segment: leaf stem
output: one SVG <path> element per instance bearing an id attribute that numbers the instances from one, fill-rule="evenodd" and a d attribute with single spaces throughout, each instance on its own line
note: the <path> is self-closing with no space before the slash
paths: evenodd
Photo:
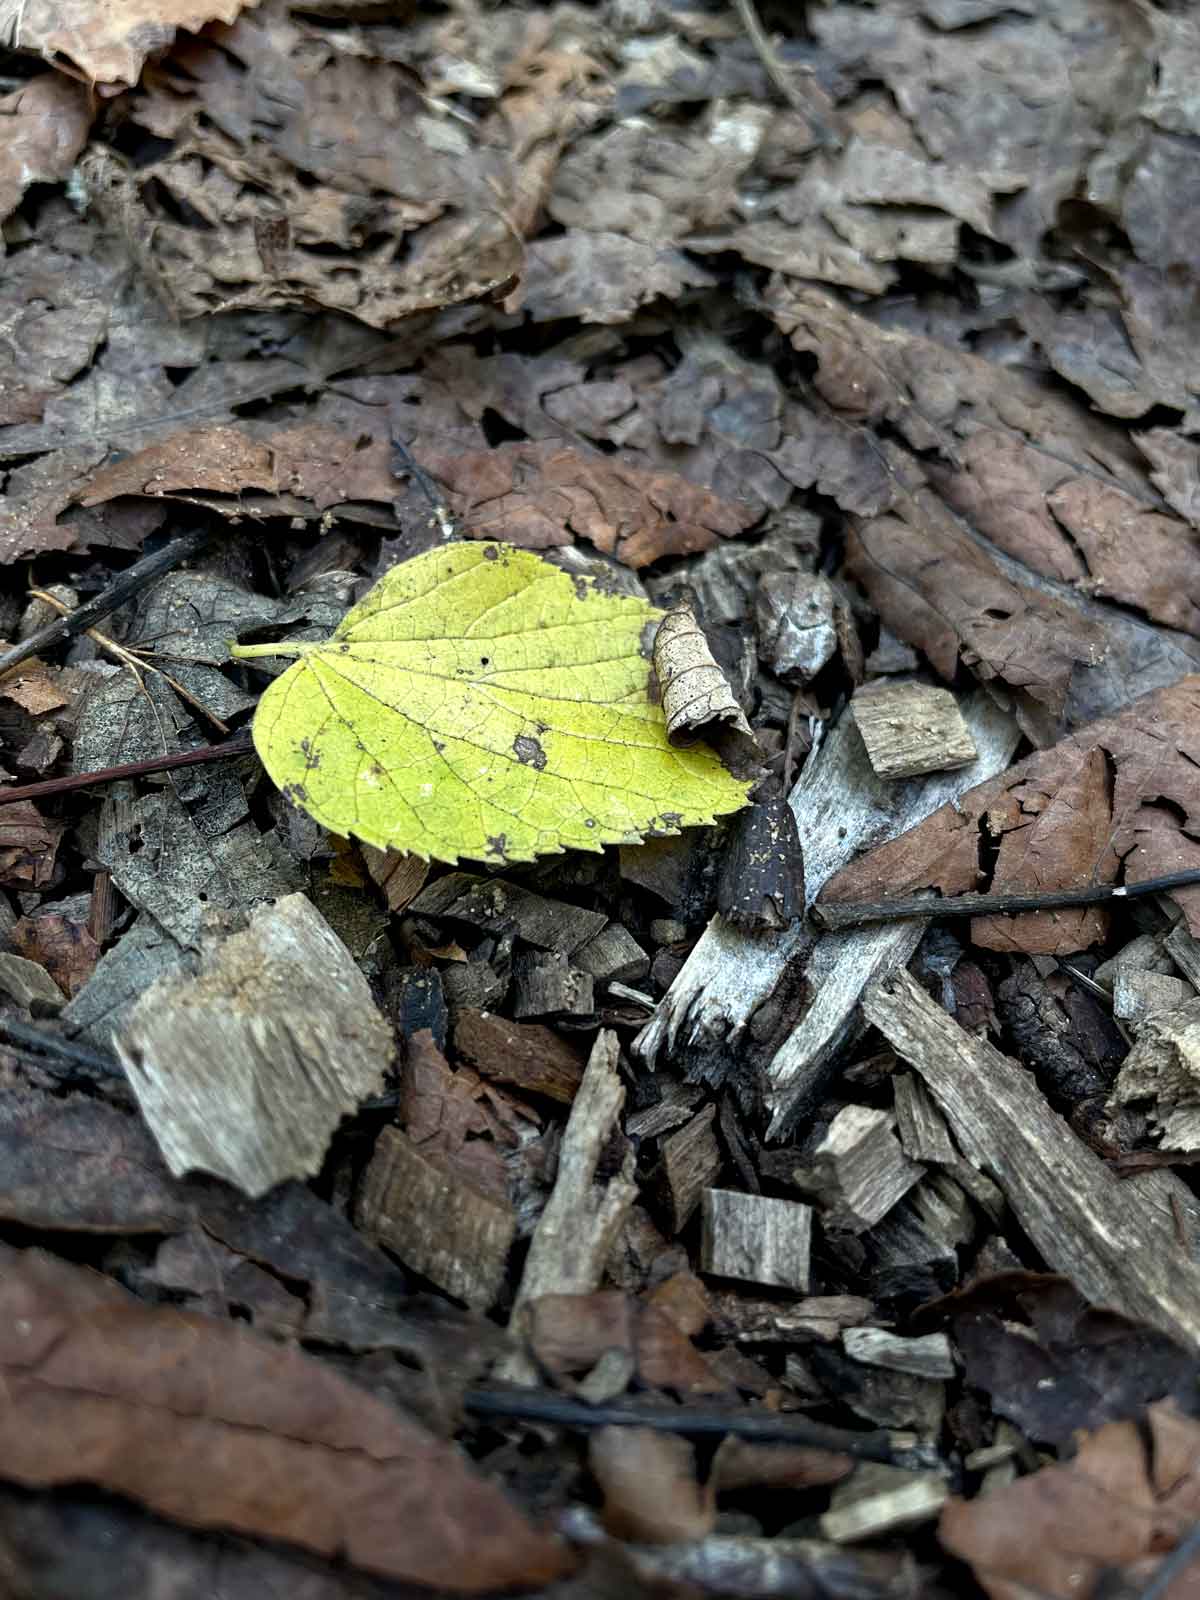
<path id="1" fill-rule="evenodd" d="M 232 658 L 241 660 L 274 657 L 302 657 L 319 647 L 320 641 L 278 641 L 280 642 L 252 645 L 240 645 L 231 641 L 228 647 Z"/>

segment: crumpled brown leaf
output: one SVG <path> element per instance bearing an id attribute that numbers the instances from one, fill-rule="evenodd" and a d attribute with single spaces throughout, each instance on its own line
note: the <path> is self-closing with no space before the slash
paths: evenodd
<path id="1" fill-rule="evenodd" d="M 861 857 L 830 879 L 821 897 L 839 901 L 872 900 L 935 888 L 948 895 L 984 889 L 1011 893 L 1116 882 L 1119 874 L 1127 885 L 1200 864 L 1200 676 L 1194 674 L 1134 702 L 1126 711 L 1092 724 L 945 805 L 914 828 Z M 1068 955 L 1101 937 L 1107 912 L 1087 907 L 972 920 L 972 942 L 989 949 Z M 1200 890 L 1188 888 L 1171 891 L 1194 933 L 1200 934 Z M 980 882 L 980 847 L 999 847 L 990 882 Z"/>
<path id="2" fill-rule="evenodd" d="M 210 1317 L 143 1305 L 108 1279 L 37 1250 L 19 1251 L 0 1245 L 0 1356 L 5 1383 L 0 1409 L 0 1474 L 31 1489 L 85 1482 L 138 1501 L 161 1516 L 195 1527 L 218 1528 L 289 1543 L 384 1576 L 467 1594 L 508 1587 L 535 1588 L 561 1574 L 569 1560 L 555 1540 L 536 1530 L 496 1486 L 474 1471 L 460 1452 L 300 1350 L 268 1342 Z"/>
<path id="3" fill-rule="evenodd" d="M 665 1543 L 702 1538 L 712 1530 L 715 1519 L 715 1497 L 711 1487 L 701 1487 L 697 1479 L 695 1453 L 692 1445 L 680 1437 L 646 1428 L 609 1426 L 595 1431 L 589 1441 L 589 1465 L 604 1495 L 603 1522 L 609 1534 L 636 1542 Z"/>
<path id="4" fill-rule="evenodd" d="M 196 32 L 212 21 L 231 23 L 252 0 L 127 0 L 98 9 L 87 0 L 6 0 L 7 17 L 0 12 L 0 38 L 10 31 L 15 47 L 39 52 L 49 60 L 64 63 L 108 94 L 136 83 L 148 57 L 169 47 L 179 29 Z"/>
<path id="5" fill-rule="evenodd" d="M 31 184 L 61 182 L 67 177 L 87 139 L 91 116 L 86 88 L 59 73 L 45 73 L 0 99 L 0 221 L 12 213 Z"/>
<path id="6" fill-rule="evenodd" d="M 194 500 L 203 496 L 230 496 L 229 502 L 204 500 L 231 515 L 300 515 L 345 506 L 347 502 L 372 502 L 387 505 L 386 524 L 393 524 L 389 506 L 397 491 L 387 443 L 364 436 L 357 437 L 313 422 L 271 431 L 265 437 L 231 425 L 182 430 L 94 473 L 75 498 L 88 508 L 126 495 Z"/>
<path id="7" fill-rule="evenodd" d="M 1086 1600 L 1111 1591 L 1117 1572 L 1133 1593 L 1148 1587 L 1161 1560 L 1193 1525 L 1200 1508 L 1200 1425 L 1169 1402 L 1157 1402 L 1148 1408 L 1149 1445 L 1144 1442 L 1136 1420 L 1107 1423 L 1083 1439 L 1073 1460 L 1049 1466 L 969 1501 L 951 1498 L 941 1516 L 938 1531 L 942 1546 L 968 1563 L 992 1600 L 1024 1600 L 1033 1593 L 1048 1600 Z M 1163 1590 L 1164 1600 L 1192 1600 L 1199 1590 L 1194 1563 Z"/>
<path id="8" fill-rule="evenodd" d="M 734 766 L 761 764 L 761 754 L 749 724 L 724 672 L 718 666 L 690 605 L 682 603 L 668 610 L 655 633 L 653 653 L 654 671 L 661 693 L 668 740 L 679 747 L 703 738 L 715 748 L 727 764 Z"/>
<path id="9" fill-rule="evenodd" d="M 537 550 L 570 544 L 578 535 L 630 567 L 642 567 L 668 555 L 687 554 L 712 548 L 718 538 L 738 535 L 757 519 L 755 508 L 728 500 L 671 472 L 654 472 L 612 457 L 586 455 L 582 451 L 547 440 L 503 444 L 494 449 L 456 452 L 423 449 L 420 462 L 447 486 L 453 511 L 470 537 L 498 540 Z"/>

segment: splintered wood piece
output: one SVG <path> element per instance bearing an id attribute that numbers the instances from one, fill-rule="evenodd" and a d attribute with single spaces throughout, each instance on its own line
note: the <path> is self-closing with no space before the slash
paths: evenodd
<path id="1" fill-rule="evenodd" d="M 405 1265 L 478 1311 L 488 1310 L 504 1285 L 508 1254 L 517 1230 L 513 1208 L 471 1187 L 446 1166 L 422 1153 L 401 1130 L 386 1127 L 380 1134 L 364 1177 L 356 1211 L 357 1225 L 368 1237 L 392 1251 Z"/>
<path id="2" fill-rule="evenodd" d="M 1195 990 L 1190 983 L 1171 974 L 1122 969 L 1114 977 L 1112 992 L 1113 1016 L 1126 1025 L 1130 1033 L 1137 1037 L 1148 1018 L 1173 1011 L 1195 997 Z"/>
<path id="3" fill-rule="evenodd" d="M 743 932 L 715 916 L 633 1047 L 650 1068 L 670 1053 L 696 1076 L 713 1060 L 743 1060 L 752 1041 L 751 1021 L 759 1022 L 805 960 L 810 1006 L 777 1050 L 767 1069 L 768 1104 L 774 1115 L 768 1136 L 779 1139 L 813 1102 L 836 1055 L 852 1034 L 862 991 L 873 978 L 905 964 L 923 933 L 924 923 L 821 938 L 813 950 L 811 933 L 800 920 L 767 940 Z M 1013 719 L 981 691 L 964 702 L 964 712 L 982 753 L 972 768 L 902 783 L 886 783 L 873 772 L 850 716 L 843 716 L 807 763 L 789 798 L 803 854 L 807 893 L 810 903 L 828 878 L 870 840 L 897 835 L 976 782 L 1005 768 L 1021 736 Z"/>
<path id="4" fill-rule="evenodd" d="M 949 1379 L 955 1376 L 955 1367 L 948 1337 L 945 1333 L 934 1333 L 920 1337 L 904 1338 L 881 1328 L 869 1327 L 846 1328 L 842 1335 L 843 1347 L 848 1355 L 861 1363 L 930 1379 Z"/>
<path id="5" fill-rule="evenodd" d="M 850 1104 L 837 1113 L 820 1143 L 816 1146 L 810 1166 L 795 1169 L 792 1178 L 797 1187 L 820 1199 L 825 1229 L 859 1233 L 876 1225 L 924 1174 L 924 1168 L 909 1159 L 896 1136 L 893 1116 L 883 1110 Z"/>
<path id="6" fill-rule="evenodd" d="M 856 691 L 850 707 L 874 770 L 882 778 L 901 778 L 958 768 L 976 760 L 978 751 L 953 694 L 945 688 L 910 682 L 874 684 Z"/>
<path id="7" fill-rule="evenodd" d="M 448 920 L 499 935 L 512 926 L 525 942 L 540 949 L 568 954 L 595 936 L 605 925 L 607 914 L 549 898 L 505 881 L 462 872 L 453 872 L 438 878 L 424 889 L 410 905 L 411 911 L 422 916 Z"/>
<path id="8" fill-rule="evenodd" d="M 454 1013 L 453 1036 L 456 1055 L 489 1081 L 504 1083 L 568 1106 L 572 1103 L 582 1080 L 584 1064 L 580 1054 L 554 1030 L 538 1024 L 517 1023 L 485 1011 L 463 1007 Z"/>
<path id="9" fill-rule="evenodd" d="M 618 1044 L 615 1032 L 602 1029 L 597 1035 L 563 1135 L 555 1184 L 535 1229 L 510 1318 L 510 1326 L 520 1329 L 528 1302 L 552 1294 L 588 1294 L 599 1286 L 606 1262 L 637 1193 L 633 1149 L 627 1149 L 620 1171 L 601 1186 L 595 1181 L 600 1159 L 616 1126 L 626 1093 L 618 1071 Z M 536 1369 L 525 1354 L 517 1354 L 504 1364 L 503 1375 L 510 1382 L 532 1385 L 537 1381 Z"/>
<path id="10" fill-rule="evenodd" d="M 869 989 L 863 1013 L 922 1077 L 948 1119 L 955 1139 L 972 1163 L 996 1180 L 1021 1226 L 1052 1270 L 1064 1273 L 1088 1299 L 1158 1328 L 1200 1350 L 1200 1268 L 1178 1241 L 1179 1222 L 1195 1215 L 1195 1197 L 1174 1175 L 1160 1170 L 1121 1182 L 1050 1108 L 1029 1072 L 988 1044 L 969 1035 L 905 972 Z"/>
<path id="11" fill-rule="evenodd" d="M 710 1103 L 684 1126 L 663 1140 L 661 1148 L 661 1169 L 657 1176 L 657 1184 L 663 1195 L 669 1215 L 672 1235 L 679 1234 L 700 1202 L 701 1194 L 716 1178 L 724 1162 L 713 1129 L 717 1107 Z"/>
<path id="12" fill-rule="evenodd" d="M 114 1043 L 141 1109 L 173 1175 L 200 1170 L 223 1178 L 254 1198 L 286 1179 L 307 1177 L 319 1171 L 333 1129 L 363 1100 L 380 1092 L 394 1049 L 391 1029 L 375 1007 L 369 985 L 345 946 L 304 894 L 291 894 L 255 911 L 246 930 L 221 939 L 203 951 L 200 970 L 193 979 L 167 974 L 142 994 Z"/>
<path id="13" fill-rule="evenodd" d="M 365 844 L 360 848 L 371 878 L 383 893 L 389 912 L 396 913 L 402 912 L 422 889 L 429 875 L 430 863 L 421 857 L 401 851 L 380 849 Z"/>
<path id="14" fill-rule="evenodd" d="M 719 1276 L 807 1293 L 813 1211 L 810 1206 L 794 1201 L 708 1188 L 702 1195 L 701 1270 Z"/>

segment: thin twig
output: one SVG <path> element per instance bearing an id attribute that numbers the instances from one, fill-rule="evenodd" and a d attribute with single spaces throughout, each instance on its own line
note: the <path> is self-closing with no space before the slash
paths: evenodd
<path id="1" fill-rule="evenodd" d="M 671 1409 L 629 1401 L 594 1406 L 544 1390 L 467 1390 L 464 1407 L 471 1416 L 558 1424 L 570 1427 L 639 1426 L 656 1430 L 697 1435 L 727 1435 L 839 1452 L 861 1459 L 890 1463 L 896 1456 L 887 1433 L 858 1433 L 816 1423 L 806 1418 L 751 1409 L 683 1406 Z"/>
<path id="2" fill-rule="evenodd" d="M 394 449 L 404 467 L 432 507 L 435 518 L 444 538 L 449 540 L 461 537 L 461 531 L 457 521 L 427 472 L 422 468 L 398 434 L 393 433 L 391 441 Z"/>
<path id="3" fill-rule="evenodd" d="M 1022 894 L 974 893 L 945 897 L 928 894 L 896 898 L 875 902 L 818 902 L 810 909 L 815 920 L 830 932 L 871 924 L 920 918 L 973 917 L 991 915 L 1010 915 L 1075 907 L 1107 904 L 1114 900 L 1130 899 L 1200 883 L 1200 869 L 1188 869 L 1127 885 L 1092 885 L 1075 889 L 1051 890 Z"/>
<path id="4" fill-rule="evenodd" d="M 59 618 L 40 629 L 27 639 L 0 654 L 0 678 L 18 665 L 67 639 L 86 631 L 144 588 L 157 577 L 173 569 L 202 550 L 212 537 L 211 532 L 204 528 L 183 536 L 152 555 L 143 558 L 118 576 L 98 594 L 67 615 Z"/>
<path id="5" fill-rule="evenodd" d="M 230 732 L 229 726 L 216 716 L 175 678 L 164 669 L 145 659 L 147 653 L 136 648 L 123 645 L 94 627 L 88 627 L 84 633 L 101 649 L 110 654 L 132 673 L 142 693 L 147 694 L 141 679 L 141 671 L 152 672 L 159 676 L 188 704 L 208 721 L 221 733 L 228 736 Z M 67 606 L 49 591 L 31 587 L 31 595 L 58 610 L 67 618 L 73 614 Z"/>
<path id="6" fill-rule="evenodd" d="M 250 735 L 240 735 L 220 745 L 209 746 L 96 770 L 92 772 L 66 776 L 13 787 L 0 788 L 0 807 L 24 801 L 34 801 L 87 788 L 102 783 L 137 777 L 254 753 Z"/>
<path id="7" fill-rule="evenodd" d="M 750 41 L 769 79 L 786 104 L 803 117 L 820 143 L 830 149 L 840 148 L 841 141 L 835 132 L 808 105 L 791 80 L 761 22 L 752 0 L 734 0 L 735 6 Z"/>

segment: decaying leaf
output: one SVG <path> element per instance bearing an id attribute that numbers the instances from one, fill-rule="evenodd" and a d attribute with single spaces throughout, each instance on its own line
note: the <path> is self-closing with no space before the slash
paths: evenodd
<path id="1" fill-rule="evenodd" d="M 59 73 L 45 73 L 0 99 L 0 219 L 10 216 L 31 184 L 61 181 L 67 177 L 87 137 L 91 116 L 86 89 Z"/>
<path id="2" fill-rule="evenodd" d="M 656 631 L 653 656 L 655 674 L 661 691 L 668 741 L 676 747 L 685 747 L 696 739 L 705 739 L 730 760 L 737 758 L 751 765 L 762 759 L 744 712 L 734 696 L 728 680 L 714 659 L 707 641 L 690 606 L 682 604 L 669 610 Z"/>
<path id="3" fill-rule="evenodd" d="M 952 894 L 990 888 L 1000 893 L 1114 883 L 1120 871 L 1126 884 L 1200 865 L 1200 678 L 1194 675 L 1135 701 L 1125 713 L 1096 722 L 970 791 L 903 834 L 865 855 L 830 880 L 823 894 L 831 900 L 866 900 L 930 889 Z M 986 948 L 1064 954 L 1081 949 L 1101 935 L 1106 912 L 1086 908 L 974 919 L 971 940 Z M 1200 895 L 1187 888 L 1173 891 L 1194 932 L 1200 933 Z M 980 883 L 980 846 L 999 848 L 990 883 Z"/>
<path id="4" fill-rule="evenodd" d="M 967 1561 L 992 1600 L 1017 1600 L 1035 1594 L 1048 1600 L 1091 1600 L 1109 1591 L 1118 1570 L 1136 1591 L 1149 1584 L 1162 1559 L 1193 1524 L 1200 1506 L 1200 1425 L 1165 1401 L 1149 1407 L 1149 1447 L 1134 1420 L 1108 1423 L 1084 1438 L 1072 1461 L 1052 1465 L 970 1501 L 951 1499 L 941 1517 L 938 1536 L 949 1551 Z M 1194 1567 L 1161 1592 L 1178 1600 L 1196 1594 Z"/>
<path id="5" fill-rule="evenodd" d="M 661 615 L 642 600 L 603 593 L 590 581 L 573 578 L 526 552 L 486 542 L 440 548 L 392 569 L 324 643 L 233 647 L 235 658 L 292 655 L 301 658 L 264 692 L 254 723 L 255 745 L 274 783 L 325 826 L 377 846 L 453 862 L 462 856 L 499 861 L 525 860 L 570 846 L 590 850 L 712 820 L 746 804 L 746 789 L 703 747 L 679 752 L 668 744 L 662 711 L 650 701 L 645 635 Z"/>
<path id="6" fill-rule="evenodd" d="M 18 5 L 9 0 L 0 16 L 0 37 L 11 33 L 11 42 L 20 48 L 38 51 L 49 60 L 64 63 L 94 84 L 104 85 L 109 92 L 135 84 L 149 55 L 167 49 L 179 28 L 195 32 L 212 21 L 231 23 L 251 0 L 128 0 L 99 9 L 84 0 L 24 0 Z"/>
<path id="7" fill-rule="evenodd" d="M 5 1379 L 0 1417 L 0 1475 L 31 1489 L 84 1482 L 140 1502 L 160 1515 L 191 1527 L 224 1529 L 288 1543 L 381 1575 L 464 1594 L 539 1587 L 568 1565 L 564 1549 L 534 1528 L 498 1488 L 472 1470 L 461 1453 L 301 1350 L 266 1341 L 209 1316 L 141 1304 L 111 1280 L 38 1251 L 0 1247 L 0 1368 Z"/>
<path id="8" fill-rule="evenodd" d="M 682 1438 L 646 1428 L 608 1427 L 595 1431 L 589 1443 L 589 1465 L 604 1494 L 603 1521 L 612 1535 L 637 1542 L 664 1543 L 705 1537 L 715 1521 L 715 1498 L 711 1488 L 702 1488 L 697 1480 L 695 1454 L 692 1445 Z"/>
<path id="9" fill-rule="evenodd" d="M 552 440 L 504 444 L 492 450 L 425 451 L 422 463 L 448 486 L 453 508 L 474 537 L 501 540 L 536 551 L 566 545 L 580 536 L 627 566 L 639 568 L 669 555 L 685 555 L 709 549 L 720 539 L 738 535 L 755 521 L 759 513 L 750 505 L 731 501 L 672 472 L 654 472 L 615 458 L 589 454 Z"/>

